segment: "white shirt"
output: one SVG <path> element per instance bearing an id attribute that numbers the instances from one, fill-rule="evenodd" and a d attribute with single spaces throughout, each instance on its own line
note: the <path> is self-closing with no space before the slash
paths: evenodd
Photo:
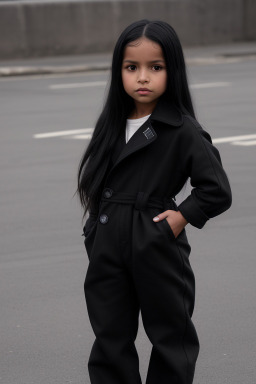
<path id="1" fill-rule="evenodd" d="M 149 118 L 150 114 L 148 115 L 138 119 L 127 119 L 126 126 L 126 143 L 127 143 L 134 133 L 139 129 L 141 125 L 145 123 L 145 121 Z"/>
<path id="2" fill-rule="evenodd" d="M 149 118 L 150 114 L 148 115 L 138 119 L 127 119 L 126 126 L 126 144 L 132 136 L 141 126 Z M 190 193 L 192 189 L 192 188 L 189 182 L 190 180 L 188 179 L 181 190 L 176 196 L 176 204 L 179 205 Z"/>

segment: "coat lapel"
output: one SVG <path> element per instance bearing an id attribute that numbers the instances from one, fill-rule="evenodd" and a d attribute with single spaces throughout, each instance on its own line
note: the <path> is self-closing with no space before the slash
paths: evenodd
<path id="1" fill-rule="evenodd" d="M 152 126 L 149 118 L 133 135 L 128 142 L 124 145 L 122 150 L 117 159 L 114 163 L 113 166 L 115 166 L 122 161 L 122 160 L 136 151 L 150 144 L 157 139 L 157 135 L 155 131 Z M 124 131 L 122 140 L 125 140 L 125 133 Z"/>
<path id="2" fill-rule="evenodd" d="M 114 152 L 112 156 L 112 166 L 111 170 L 124 159 L 140 149 L 147 146 L 153 142 L 157 139 L 157 135 L 150 121 L 158 121 L 162 122 L 171 126 L 180 126 L 183 122 L 182 113 L 169 102 L 164 99 L 160 99 L 158 102 L 156 107 L 149 118 L 147 120 L 133 135 L 127 143 L 125 141 L 125 129 L 122 133 L 117 141 L 117 144 Z"/>
<path id="3" fill-rule="evenodd" d="M 113 166 L 116 162 L 119 157 L 120 154 L 124 148 L 126 144 L 125 135 L 125 131 L 123 131 L 119 136 L 115 145 L 114 149 L 112 153 L 111 160 L 111 166 Z"/>

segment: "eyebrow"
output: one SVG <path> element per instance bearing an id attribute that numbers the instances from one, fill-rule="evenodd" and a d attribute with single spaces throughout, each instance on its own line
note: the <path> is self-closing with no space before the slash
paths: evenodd
<path id="1" fill-rule="evenodd" d="M 155 63 L 163 62 L 164 64 L 165 61 L 161 59 L 157 60 L 155 60 L 148 62 L 152 64 Z M 129 60 L 124 60 L 124 63 L 129 62 L 129 63 L 138 64 L 138 62 L 136 61 L 131 60 L 127 59 Z"/>

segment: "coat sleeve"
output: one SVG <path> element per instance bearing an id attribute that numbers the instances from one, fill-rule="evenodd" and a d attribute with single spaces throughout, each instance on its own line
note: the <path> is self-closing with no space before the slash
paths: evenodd
<path id="1" fill-rule="evenodd" d="M 193 188 L 190 195 L 178 206 L 178 209 L 190 224 L 198 228 L 202 228 L 205 224 L 207 220 L 220 214 L 227 210 L 231 206 L 232 200 L 232 195 L 230 185 L 226 174 L 223 168 L 219 152 L 212 142 L 210 135 L 193 119 L 189 117 L 189 128 L 185 130 L 186 134 L 182 141 L 186 141 L 185 150 L 182 155 L 185 160 L 184 164 L 191 180 L 191 185 Z"/>

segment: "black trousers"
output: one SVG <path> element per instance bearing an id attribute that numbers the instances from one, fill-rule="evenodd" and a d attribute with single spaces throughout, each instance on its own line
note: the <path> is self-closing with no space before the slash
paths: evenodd
<path id="1" fill-rule="evenodd" d="M 129 203 L 125 204 L 113 200 L 103 199 L 100 206 L 100 212 L 85 239 L 89 262 L 84 285 L 87 308 L 92 328 L 96 337 L 89 358 L 88 367 L 91 384 L 141 384 L 138 355 L 134 343 L 137 335 L 139 311 L 140 310 L 145 331 L 152 345 L 152 350 L 147 375 L 146 384 L 191 384 L 193 381 L 195 366 L 199 350 L 199 341 L 191 317 L 194 309 L 195 287 L 194 275 L 189 262 L 190 247 L 187 240 L 185 229 L 175 238 L 167 221 L 153 222 L 152 218 L 167 207 L 140 206 Z"/>

